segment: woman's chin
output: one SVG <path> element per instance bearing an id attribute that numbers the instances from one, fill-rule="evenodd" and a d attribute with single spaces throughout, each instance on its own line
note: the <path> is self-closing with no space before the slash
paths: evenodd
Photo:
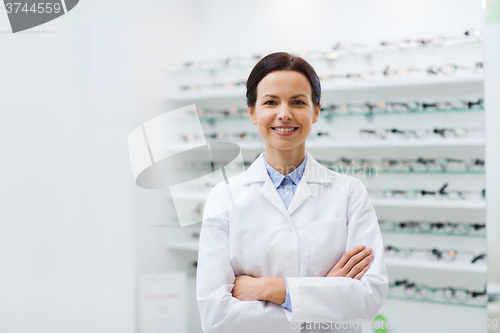
<path id="1" fill-rule="evenodd" d="M 300 146 L 302 142 L 296 142 L 288 141 L 290 142 L 276 141 L 268 142 L 273 148 L 281 150 L 291 150 Z"/>

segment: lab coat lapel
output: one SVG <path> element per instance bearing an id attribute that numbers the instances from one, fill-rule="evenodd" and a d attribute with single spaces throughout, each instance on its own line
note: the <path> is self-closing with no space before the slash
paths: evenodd
<path id="1" fill-rule="evenodd" d="M 249 168 L 246 173 L 246 177 L 243 177 L 242 184 L 250 184 L 256 182 L 265 182 L 258 192 L 283 214 L 287 219 L 291 221 L 291 215 L 303 204 L 311 197 L 311 192 L 310 188 L 313 183 L 326 184 L 332 183 L 331 176 L 326 168 L 314 159 L 310 153 L 306 151 L 307 157 L 306 164 L 302 178 L 299 183 L 288 209 L 287 209 L 278 193 L 267 172 L 263 154 L 260 155 Z"/>
<path id="2" fill-rule="evenodd" d="M 288 209 L 288 213 L 291 215 L 303 204 L 311 197 L 311 187 L 313 183 L 323 184 L 327 184 L 331 183 L 331 177 L 329 173 L 328 174 L 328 169 L 315 160 L 310 153 L 306 151 L 307 159 L 303 175 L 299 183 Z"/>
<path id="3" fill-rule="evenodd" d="M 284 215 L 286 216 L 288 220 L 291 220 L 290 214 L 278 193 L 275 187 L 269 176 L 266 180 L 260 191 L 261 196 L 262 195 Z"/>
<path id="4" fill-rule="evenodd" d="M 303 176 L 299 183 L 288 209 L 288 211 L 290 215 L 297 209 L 305 202 L 308 200 L 311 195 L 311 192 L 309 188 L 309 185 Z"/>
<path id="5" fill-rule="evenodd" d="M 289 220 L 291 220 L 290 214 L 283 202 L 276 189 L 269 176 L 265 165 L 264 158 L 263 154 L 261 154 L 248 169 L 246 173 L 246 177 L 243 177 L 242 184 L 251 184 L 255 182 L 264 182 L 258 193 L 264 197 L 267 200 L 283 214 Z"/>

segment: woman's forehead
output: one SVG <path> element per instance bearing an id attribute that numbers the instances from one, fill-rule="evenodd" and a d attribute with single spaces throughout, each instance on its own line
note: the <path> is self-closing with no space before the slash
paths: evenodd
<path id="1" fill-rule="evenodd" d="M 307 78 L 301 73 L 293 71 L 276 71 L 268 74 L 258 83 L 258 95 L 261 97 L 270 97 L 266 95 L 271 95 L 277 97 L 293 97 L 297 95 L 305 95 L 307 98 L 311 93 L 311 87 Z"/>

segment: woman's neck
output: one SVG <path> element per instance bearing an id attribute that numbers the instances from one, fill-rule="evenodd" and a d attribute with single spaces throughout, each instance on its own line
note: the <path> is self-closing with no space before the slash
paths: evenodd
<path id="1" fill-rule="evenodd" d="M 292 149 L 288 150 L 284 150 L 278 149 L 265 142 L 265 158 L 268 164 L 274 169 L 284 175 L 286 175 L 294 171 L 301 164 L 305 157 L 305 142 L 298 146 Z"/>

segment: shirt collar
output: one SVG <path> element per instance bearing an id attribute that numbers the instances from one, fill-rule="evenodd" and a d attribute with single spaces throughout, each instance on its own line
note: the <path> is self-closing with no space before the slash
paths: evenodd
<path id="1" fill-rule="evenodd" d="M 276 188 L 280 185 L 285 177 L 285 176 L 270 166 L 265 158 L 265 152 L 263 155 L 267 171 L 272 181 Z M 307 155 L 308 154 L 306 154 L 304 159 L 297 169 L 296 169 L 289 174 L 288 175 L 291 179 L 295 185 L 298 185 L 303 175 L 306 163 Z"/>

